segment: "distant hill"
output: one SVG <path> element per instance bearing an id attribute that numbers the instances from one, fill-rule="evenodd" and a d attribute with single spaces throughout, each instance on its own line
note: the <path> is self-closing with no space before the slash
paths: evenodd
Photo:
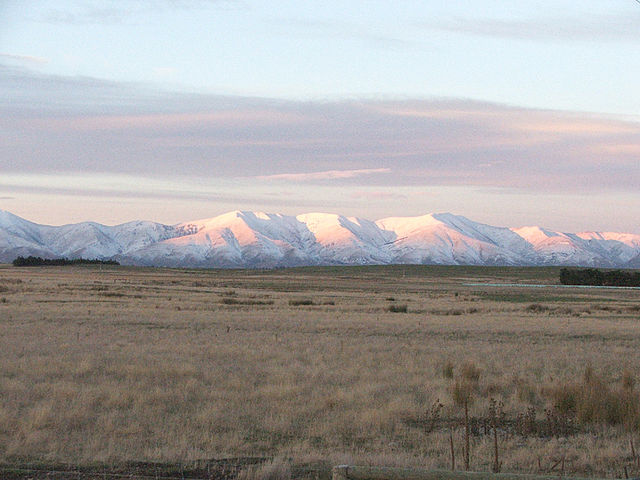
<path id="1" fill-rule="evenodd" d="M 179 267 L 265 268 L 311 265 L 424 264 L 471 265 L 548 265 L 627 268 L 640 268 L 640 235 L 606 232 L 562 233 L 538 227 L 506 228 L 482 224 L 458 215 L 442 213 L 413 217 L 393 217 L 374 221 L 334 214 L 312 213 L 295 216 L 245 211 L 234 211 L 213 218 L 168 225 L 146 221 L 136 221 L 109 227 L 92 221 L 55 227 L 33 223 L 5 211 L 0 211 L 0 262 L 11 262 L 18 256 L 52 258 L 87 258 L 118 261 L 122 264 Z"/>

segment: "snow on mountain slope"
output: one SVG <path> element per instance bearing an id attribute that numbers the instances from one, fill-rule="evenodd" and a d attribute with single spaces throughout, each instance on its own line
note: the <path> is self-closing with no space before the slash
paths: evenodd
<path id="1" fill-rule="evenodd" d="M 374 222 L 354 217 L 347 217 L 340 215 L 320 213 L 301 214 L 296 217 L 313 235 L 320 246 L 319 253 L 322 263 L 355 264 L 390 263 L 394 256 L 385 248 L 387 243 L 393 239 L 393 233 L 381 230 Z"/>
<path id="2" fill-rule="evenodd" d="M 523 227 L 512 230 L 530 243 L 541 259 L 537 262 L 543 264 L 564 265 L 599 266 L 624 266 L 633 258 L 640 253 L 640 236 L 636 235 L 605 232 L 584 232 L 579 234 L 555 232 L 537 227 Z"/>
<path id="3" fill-rule="evenodd" d="M 110 258 L 175 235 L 175 228 L 152 222 L 132 222 L 115 226 L 107 226 L 92 222 L 65 225 L 57 227 L 32 223 L 5 211 L 0 211 L 0 261 L 10 262 L 18 256 L 26 256 L 30 255 L 47 257 L 90 258 Z"/>
<path id="4" fill-rule="evenodd" d="M 636 235 L 623 233 L 609 232 L 583 232 L 576 235 L 586 241 L 591 245 L 597 245 L 597 249 L 602 249 L 604 255 L 614 260 L 614 263 L 619 264 L 627 263 L 640 254 L 640 235 Z"/>
<path id="5" fill-rule="evenodd" d="M 640 235 L 606 232 L 560 233 L 537 227 L 508 228 L 485 225 L 461 216 L 443 213 L 412 217 L 392 217 L 375 221 L 324 213 L 311 213 L 294 216 L 257 212 L 235 211 L 211 218 L 187 222 L 172 226 L 152 222 L 136 221 L 109 227 L 91 221 L 57 227 L 37 224 L 0 210 L 0 261 L 9 262 L 19 255 L 36 255 L 46 257 L 92 258 L 113 259 L 130 264 L 181 267 L 243 267 L 268 268 L 281 266 L 407 263 L 493 265 L 573 265 L 615 267 L 640 267 Z"/>
<path id="6" fill-rule="evenodd" d="M 92 222 L 84 222 L 77 224 L 66 225 L 56 228 L 47 228 L 43 229 L 43 239 L 48 246 L 59 255 L 63 257 L 74 258 L 108 258 L 122 252 L 120 246 L 115 242 L 109 234 L 111 228 Z"/>
<path id="7" fill-rule="evenodd" d="M 0 262 L 10 262 L 18 256 L 55 256 L 55 254 L 42 243 L 41 236 L 41 226 L 23 219 L 6 211 L 0 210 Z"/>
<path id="8" fill-rule="evenodd" d="M 277 214 L 268 214 L 260 212 L 248 212 L 234 211 L 213 218 L 194 221 L 177 225 L 176 229 L 181 236 L 157 243 L 135 253 L 148 264 L 157 264 L 171 266 L 187 263 L 200 266 L 222 266 L 227 267 L 291 265 L 314 264 L 314 259 L 308 254 L 314 250 L 315 241 L 312 234 L 294 217 Z"/>
<path id="9" fill-rule="evenodd" d="M 7 211 L 0 210 L 0 229 L 8 235 L 14 236 L 28 242 L 38 245 L 41 243 L 41 236 L 40 234 L 42 226 L 21 218 Z"/>
<path id="10" fill-rule="evenodd" d="M 378 220 L 377 226 L 395 232 L 396 239 L 393 245 L 399 253 L 396 260 L 401 263 L 471 264 L 475 265 L 512 264 L 529 264 L 533 262 L 527 244 L 517 235 L 506 228 L 494 227 L 474 222 L 464 217 L 450 214 L 431 214 L 417 217 L 394 217 Z"/>

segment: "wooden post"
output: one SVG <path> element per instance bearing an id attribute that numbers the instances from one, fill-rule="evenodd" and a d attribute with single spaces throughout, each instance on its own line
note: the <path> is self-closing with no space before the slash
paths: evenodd
<path id="1" fill-rule="evenodd" d="M 497 429 L 495 425 L 494 425 L 493 429 L 494 439 L 494 461 L 492 471 L 495 473 L 499 473 L 501 469 L 501 465 L 499 461 L 498 441 L 497 436 Z"/>
<path id="2" fill-rule="evenodd" d="M 455 472 L 455 453 L 453 437 L 452 429 L 450 429 L 450 434 L 449 438 L 450 442 L 451 464 L 451 470 Z"/>
<path id="3" fill-rule="evenodd" d="M 468 471 L 470 468 L 470 430 L 468 408 L 468 398 L 465 398 L 464 406 L 465 418 L 465 450 L 464 454 L 465 468 Z"/>

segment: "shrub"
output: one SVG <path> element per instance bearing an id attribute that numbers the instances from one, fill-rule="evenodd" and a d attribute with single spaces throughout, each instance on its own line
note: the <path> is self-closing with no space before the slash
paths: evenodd
<path id="1" fill-rule="evenodd" d="M 443 365 L 442 370 L 442 374 L 443 378 L 450 379 L 452 379 L 454 375 L 454 367 L 453 363 L 449 360 Z"/>
<path id="2" fill-rule="evenodd" d="M 387 311 L 394 313 L 407 313 L 408 311 L 408 305 L 406 304 L 392 304 L 387 307 Z"/>
<path id="3" fill-rule="evenodd" d="M 315 305 L 314 304 L 313 300 L 309 299 L 290 299 L 287 303 L 291 306 L 311 305 Z"/>
<path id="4" fill-rule="evenodd" d="M 544 305 L 538 304 L 531 304 L 527 306 L 525 310 L 534 313 L 540 313 L 547 312 L 551 309 L 550 308 Z"/>
<path id="5" fill-rule="evenodd" d="M 597 375 L 591 367 L 587 365 L 581 382 L 561 384 L 546 393 L 552 398 L 554 412 L 573 419 L 579 424 L 597 424 L 622 425 L 632 430 L 637 430 L 640 426 L 640 399 L 637 393 L 633 391 L 633 376 L 628 372 L 623 375 L 621 388 L 613 389 L 601 376 Z"/>
<path id="6" fill-rule="evenodd" d="M 466 404 L 471 404 L 473 396 L 473 386 L 468 382 L 458 380 L 454 383 L 453 388 L 451 393 L 454 404 L 458 406 L 463 406 Z"/>
<path id="7" fill-rule="evenodd" d="M 242 300 L 244 299 L 228 298 L 229 297 L 221 299 L 220 303 L 227 305 L 270 305 L 274 304 L 274 300 L 258 300 L 248 299 Z"/>
<path id="8" fill-rule="evenodd" d="M 466 380 L 471 382 L 478 383 L 481 373 L 480 369 L 472 362 L 465 362 L 462 367 L 461 372 L 462 377 Z"/>

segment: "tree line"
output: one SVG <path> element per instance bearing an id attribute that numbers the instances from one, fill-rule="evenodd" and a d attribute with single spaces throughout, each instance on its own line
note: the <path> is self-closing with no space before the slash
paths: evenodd
<path id="1" fill-rule="evenodd" d="M 560 272 L 560 283 L 564 285 L 612 286 L 640 287 L 640 271 L 616 270 L 582 269 L 573 269 L 563 268 Z"/>
<path id="2" fill-rule="evenodd" d="M 24 256 L 19 256 L 12 262 L 13 266 L 19 267 L 36 266 L 56 266 L 79 265 L 93 265 L 97 264 L 102 265 L 119 265 L 119 262 L 112 260 L 89 259 L 79 258 L 75 259 L 61 258 L 50 259 L 33 256 L 23 257 Z"/>

